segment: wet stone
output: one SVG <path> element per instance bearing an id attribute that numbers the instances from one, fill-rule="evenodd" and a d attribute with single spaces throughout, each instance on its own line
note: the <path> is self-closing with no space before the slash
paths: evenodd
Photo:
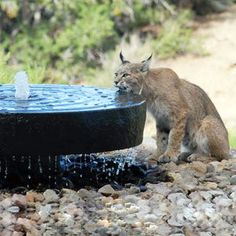
<path id="1" fill-rule="evenodd" d="M 230 184 L 232 185 L 236 185 L 236 175 L 233 175 L 230 179 Z"/>
<path id="2" fill-rule="evenodd" d="M 106 185 L 104 186 L 97 191 L 105 196 L 110 196 L 116 193 L 116 191 L 110 186 L 112 185 Z"/>
<path id="3" fill-rule="evenodd" d="M 49 189 L 47 190 L 43 193 L 43 195 L 45 199 L 44 201 L 47 203 L 57 202 L 59 199 L 59 197 L 54 190 Z"/>

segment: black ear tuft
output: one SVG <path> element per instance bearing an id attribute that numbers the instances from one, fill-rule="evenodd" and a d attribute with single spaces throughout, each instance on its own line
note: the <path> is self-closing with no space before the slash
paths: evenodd
<path id="1" fill-rule="evenodd" d="M 149 68 L 151 62 L 152 54 L 151 54 L 148 59 L 145 60 L 140 63 L 142 63 L 141 70 L 142 72 L 146 72 L 150 69 Z"/>
<path id="2" fill-rule="evenodd" d="M 121 50 L 120 55 L 120 59 L 122 63 L 122 64 L 129 63 L 130 63 L 127 59 L 126 61 L 123 55 Z"/>
<path id="3" fill-rule="evenodd" d="M 147 59 L 142 61 L 142 63 L 147 62 L 145 61 L 150 61 L 152 57 L 152 53 Z"/>

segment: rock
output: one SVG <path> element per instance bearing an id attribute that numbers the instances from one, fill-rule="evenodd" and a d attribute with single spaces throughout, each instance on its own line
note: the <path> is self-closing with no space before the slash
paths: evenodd
<path id="1" fill-rule="evenodd" d="M 78 207 L 73 203 L 70 203 L 70 204 L 63 206 L 60 207 L 60 211 L 64 213 L 66 213 L 74 217 L 78 216 L 82 217 L 84 213 L 82 209 Z"/>
<path id="2" fill-rule="evenodd" d="M 16 220 L 16 217 L 12 214 L 10 212 L 4 211 L 0 216 L 0 225 L 2 225 L 4 229 L 5 228 L 9 228 L 9 226 L 15 224 Z"/>
<path id="3" fill-rule="evenodd" d="M 171 190 L 168 185 L 167 183 L 163 183 L 153 184 L 148 183 L 146 186 L 148 190 L 149 189 L 153 192 L 158 193 L 164 196 L 167 196 L 171 191 Z"/>
<path id="4" fill-rule="evenodd" d="M 59 197 L 54 190 L 48 189 L 43 193 L 43 195 L 45 199 L 45 201 L 44 199 L 45 203 L 49 203 L 58 202 L 59 198 Z"/>
<path id="5" fill-rule="evenodd" d="M 212 233 L 210 232 L 201 232 L 200 231 L 199 236 L 212 236 Z"/>
<path id="6" fill-rule="evenodd" d="M 97 225 L 104 226 L 105 227 L 109 227 L 111 223 L 106 219 L 102 219 L 104 220 L 98 220 Z"/>
<path id="7" fill-rule="evenodd" d="M 109 185 L 105 185 L 98 190 L 98 192 L 105 196 L 110 196 L 116 193 L 116 192 L 112 187 L 112 186 L 108 184 Z"/>
<path id="8" fill-rule="evenodd" d="M 127 210 L 128 214 L 131 214 L 139 212 L 140 208 L 140 207 L 133 205 L 134 206 L 130 206 Z"/>
<path id="9" fill-rule="evenodd" d="M 171 218 L 167 221 L 170 226 L 178 226 L 179 227 L 184 225 L 184 222 L 180 221 L 182 222 L 178 221 L 177 222 L 177 218 L 173 216 L 171 216 Z"/>
<path id="10" fill-rule="evenodd" d="M 20 208 L 17 206 L 12 206 L 6 209 L 8 212 L 9 212 L 14 214 L 20 212 Z"/>
<path id="11" fill-rule="evenodd" d="M 25 233 L 21 232 L 14 231 L 11 236 L 24 236 L 24 234 Z M 4 233 L 4 235 L 5 235 L 5 234 Z"/>
<path id="12" fill-rule="evenodd" d="M 168 235 L 170 236 L 186 236 L 184 234 L 180 233 L 177 233 L 173 234 Z"/>
<path id="13" fill-rule="evenodd" d="M 44 206 L 40 206 L 40 208 L 39 213 L 38 213 L 40 217 L 42 220 L 42 221 L 46 220 L 46 219 L 49 215 L 51 211 L 51 205 L 48 204 Z"/>
<path id="14" fill-rule="evenodd" d="M 0 232 L 2 236 L 12 236 L 12 231 L 7 229 L 2 229 L 4 230 Z"/>
<path id="15" fill-rule="evenodd" d="M 29 202 L 40 202 L 44 201 L 44 197 L 43 194 L 31 191 L 30 191 L 26 193 L 26 201 Z"/>
<path id="16" fill-rule="evenodd" d="M 128 224 L 132 224 L 131 225 L 135 224 L 138 220 L 136 216 L 134 215 L 136 214 L 130 214 L 132 215 L 127 215 L 124 217 L 124 221 Z"/>
<path id="17" fill-rule="evenodd" d="M 147 230 L 147 234 L 150 235 L 151 235 L 157 231 L 158 227 L 157 225 L 152 224 L 145 230 Z"/>
<path id="18" fill-rule="evenodd" d="M 27 234 L 28 235 L 40 236 L 41 235 L 39 231 L 38 231 L 36 227 L 38 226 L 35 224 L 36 223 L 32 221 L 24 218 L 18 218 L 16 222 L 16 225 L 22 226 L 24 230 Z"/>
<path id="19" fill-rule="evenodd" d="M 159 227 L 156 229 L 156 234 L 158 235 L 165 236 L 170 235 L 171 231 L 172 231 L 170 226 L 168 224 L 164 223 L 161 224 L 157 226 Z"/>
<path id="20" fill-rule="evenodd" d="M 135 186 L 131 186 L 128 190 L 128 193 L 131 194 L 135 194 L 140 192 L 140 188 Z"/>
<path id="21" fill-rule="evenodd" d="M 126 226 L 126 222 L 123 220 L 118 219 L 117 222 L 118 225 L 122 227 Z"/>
<path id="22" fill-rule="evenodd" d="M 216 207 L 220 208 L 221 209 L 223 207 L 227 207 L 231 206 L 233 202 L 232 201 L 232 200 L 225 196 L 221 196 L 223 197 L 215 197 L 213 201 L 216 205 Z"/>
<path id="23" fill-rule="evenodd" d="M 108 204 L 112 205 L 113 201 L 113 198 L 109 196 L 110 197 L 105 197 L 105 196 L 101 198 L 101 202 L 105 205 Z"/>
<path id="24" fill-rule="evenodd" d="M 202 188 L 207 190 L 212 189 L 217 189 L 218 186 L 217 183 L 213 182 L 206 182 L 202 185 L 201 186 Z"/>
<path id="25" fill-rule="evenodd" d="M 158 219 L 156 215 L 154 214 L 148 214 L 144 216 L 144 221 L 149 222 L 153 222 L 154 224 L 157 220 Z"/>
<path id="26" fill-rule="evenodd" d="M 86 189 L 83 188 L 79 190 L 78 193 L 79 197 L 83 198 L 81 199 L 86 199 L 86 198 L 90 199 L 93 198 L 93 193 L 92 195 L 91 191 L 89 191 Z"/>
<path id="27" fill-rule="evenodd" d="M 138 221 L 132 224 L 131 225 L 132 228 L 141 228 L 142 226 L 142 222 Z"/>
<path id="28" fill-rule="evenodd" d="M 230 177 L 230 184 L 232 185 L 236 185 L 236 175 L 234 175 Z"/>
<path id="29" fill-rule="evenodd" d="M 234 202 L 236 202 L 236 192 L 232 192 L 230 195 L 230 198 L 233 199 Z"/>
<path id="30" fill-rule="evenodd" d="M 224 167 L 224 166 L 221 162 L 215 161 L 210 162 L 207 166 L 207 172 L 211 173 L 214 172 L 222 172 Z"/>
<path id="31" fill-rule="evenodd" d="M 191 163 L 190 162 L 190 167 L 196 171 L 201 173 L 204 174 L 208 171 L 207 170 L 206 164 L 200 161 L 195 161 Z"/>
<path id="32" fill-rule="evenodd" d="M 134 195 L 128 195 L 124 197 L 124 201 L 126 202 L 137 203 L 138 201 L 139 199 L 140 201 L 140 198 Z"/>
<path id="33" fill-rule="evenodd" d="M 74 221 L 74 217 L 73 219 L 72 215 L 65 213 L 61 213 L 58 215 L 58 219 L 61 223 L 62 221 L 64 225 L 71 227 L 73 226 L 75 222 Z"/>
<path id="34" fill-rule="evenodd" d="M 35 213 L 30 216 L 30 220 L 31 220 L 36 222 L 40 220 L 40 215 L 37 213 Z"/>
<path id="35" fill-rule="evenodd" d="M 6 198 L 0 202 L 0 206 L 1 206 L 5 209 L 9 208 L 12 204 L 12 199 L 10 198 Z"/>
<path id="36" fill-rule="evenodd" d="M 181 206 L 186 205 L 190 202 L 192 201 L 186 197 L 183 193 L 172 193 L 168 195 L 168 199 L 174 204 L 177 204 L 178 206 L 181 205 Z"/>
<path id="37" fill-rule="evenodd" d="M 14 194 L 12 197 L 12 202 L 21 209 L 25 209 L 27 205 L 26 197 L 24 195 L 18 194 Z"/>

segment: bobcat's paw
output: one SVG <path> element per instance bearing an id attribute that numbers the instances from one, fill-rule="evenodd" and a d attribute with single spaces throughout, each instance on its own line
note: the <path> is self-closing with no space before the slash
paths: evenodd
<path id="1" fill-rule="evenodd" d="M 160 164 L 167 163 L 172 162 L 170 161 L 176 162 L 178 160 L 177 155 L 168 153 L 167 151 L 166 153 L 165 153 L 159 157 L 158 161 L 156 162 Z"/>
<path id="2" fill-rule="evenodd" d="M 177 159 L 178 164 L 188 162 L 192 162 L 192 158 L 191 160 L 192 156 L 191 158 L 192 153 L 190 152 L 182 152 L 182 154 L 181 152 L 177 158 L 178 160 Z"/>

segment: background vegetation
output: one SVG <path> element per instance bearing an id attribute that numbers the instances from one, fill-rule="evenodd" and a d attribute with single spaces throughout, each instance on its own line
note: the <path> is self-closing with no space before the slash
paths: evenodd
<path id="1" fill-rule="evenodd" d="M 173 0 L 169 1 L 159 0 L 109 0 L 84 0 L 76 1 L 64 0 L 60 1 L 50 0 L 42 0 L 34 1 L 24 0 L 20 1 L 14 0 L 0 0 L 0 83 L 10 83 L 16 70 L 25 69 L 30 75 L 31 83 L 72 83 L 91 82 L 97 73 L 101 71 L 104 64 L 103 60 L 106 53 L 112 53 L 122 40 L 129 40 L 131 35 L 136 34 L 143 42 L 148 41 L 152 47 L 152 51 L 157 53 L 160 58 L 172 57 L 176 55 L 188 51 L 195 53 L 199 53 L 191 40 L 191 19 L 197 14 L 206 14 L 213 11 L 222 11 L 232 0 Z"/>

